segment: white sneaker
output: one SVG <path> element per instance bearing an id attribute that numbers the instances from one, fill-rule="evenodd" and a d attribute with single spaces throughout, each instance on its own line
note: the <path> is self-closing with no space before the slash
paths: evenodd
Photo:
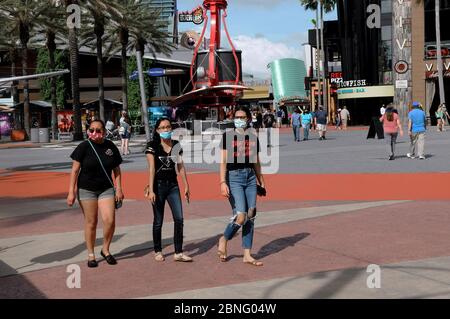
<path id="1" fill-rule="evenodd" d="M 407 153 L 406 156 L 411 159 L 414 159 L 416 157 L 414 156 L 409 153 Z"/>
<path id="2" fill-rule="evenodd" d="M 425 156 L 419 156 L 420 161 L 421 160 L 424 160 L 425 158 Z"/>

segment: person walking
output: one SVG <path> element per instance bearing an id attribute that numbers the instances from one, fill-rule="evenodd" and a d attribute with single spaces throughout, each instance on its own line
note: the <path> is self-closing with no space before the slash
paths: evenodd
<path id="1" fill-rule="evenodd" d="M 293 130 L 294 135 L 294 139 L 296 142 L 300 142 L 300 135 L 301 119 L 301 115 L 300 110 L 296 107 L 291 117 L 291 123 Z"/>
<path id="2" fill-rule="evenodd" d="M 412 105 L 413 109 L 408 113 L 408 120 L 409 118 L 408 126 L 408 130 L 410 138 L 410 152 L 406 154 L 408 158 L 414 159 L 417 153 L 420 159 L 425 159 L 424 150 L 425 139 L 426 125 L 426 117 L 425 112 L 421 108 L 421 104 L 415 100 Z"/>
<path id="3" fill-rule="evenodd" d="M 174 244 L 175 248 L 174 261 L 183 262 L 192 262 L 193 258 L 183 253 L 183 231 L 184 223 L 182 203 L 177 178 L 177 168 L 184 185 L 184 196 L 188 203 L 190 199 L 190 192 L 185 167 L 181 157 L 183 153 L 181 145 L 178 141 L 172 139 L 172 126 L 169 118 L 159 118 L 155 124 L 155 130 L 152 141 L 148 143 L 145 150 L 148 165 L 149 179 L 149 183 L 145 190 L 145 196 L 151 202 L 154 216 L 153 227 L 154 259 L 160 263 L 165 260 L 162 250 L 162 228 L 163 224 L 165 203 L 168 202 L 171 209 L 174 222 Z"/>
<path id="4" fill-rule="evenodd" d="M 92 120 L 87 132 L 89 139 L 79 144 L 75 149 L 70 156 L 73 160 L 72 165 L 67 203 L 71 207 L 77 198 L 84 215 L 85 224 L 84 226 L 85 240 L 88 252 L 88 267 L 92 268 L 98 266 L 95 256 L 94 249 L 96 237 L 96 231 L 98 219 L 98 213 L 100 212 L 103 222 L 103 246 L 100 253 L 110 266 L 118 263 L 110 251 L 110 247 L 115 229 L 115 207 L 119 206 L 124 197 L 122 187 L 122 183 L 120 165 L 123 162 L 119 151 L 113 142 L 105 139 L 105 124 L 100 120 Z M 114 173 L 116 187 L 112 180 L 112 173 Z"/>
<path id="5" fill-rule="evenodd" d="M 119 130 L 119 134 L 121 138 L 121 149 L 122 155 L 128 155 L 130 154 L 129 147 L 129 142 L 131 135 L 131 122 L 129 118 L 127 113 L 124 113 L 122 117 L 119 122 L 120 124 Z"/>
<path id="6" fill-rule="evenodd" d="M 348 111 L 346 106 L 344 106 L 340 113 L 340 115 L 342 123 L 342 128 L 343 130 L 347 130 L 347 126 L 349 121 L 350 121 L 350 115 L 349 111 Z"/>
<path id="7" fill-rule="evenodd" d="M 326 140 L 326 134 L 328 121 L 327 117 L 327 113 L 324 110 L 322 106 L 319 106 L 318 110 L 315 114 L 314 121 L 316 127 L 319 132 L 319 140 Z"/>
<path id="8" fill-rule="evenodd" d="M 403 132 L 400 120 L 398 115 L 394 111 L 393 107 L 388 107 L 385 112 L 380 118 L 380 120 L 383 124 L 383 129 L 385 134 L 389 137 L 387 141 L 390 148 L 389 160 L 395 160 L 395 147 L 399 131 L 401 136 L 403 136 Z"/>
<path id="9" fill-rule="evenodd" d="M 232 210 L 233 215 L 232 220 L 227 226 L 218 243 L 218 253 L 220 261 L 224 262 L 227 261 L 227 244 L 236 234 L 241 227 L 242 229 L 242 234 L 243 262 L 250 265 L 257 266 L 261 266 L 264 264 L 251 256 L 251 249 L 253 244 L 254 228 L 254 223 L 256 215 L 256 205 L 257 195 L 265 195 L 265 185 L 259 158 L 259 141 L 255 131 L 248 127 L 251 120 L 251 115 L 249 109 L 243 106 L 238 106 L 235 111 L 234 120 L 235 129 L 225 132 L 222 137 L 221 145 L 222 151 L 221 155 L 220 174 L 220 180 L 221 194 L 229 200 Z"/>
<path id="10" fill-rule="evenodd" d="M 337 130 L 341 130 L 341 123 L 342 125 L 341 117 L 341 113 L 340 115 L 341 109 L 339 108 L 336 113 L 335 115 L 336 129 Z"/>
<path id="11" fill-rule="evenodd" d="M 445 131 L 445 124 L 446 118 L 450 118 L 450 117 L 445 106 L 445 104 L 440 104 L 435 114 L 437 121 L 437 131 L 440 132 Z"/>
<path id="12" fill-rule="evenodd" d="M 303 136 L 304 136 L 303 140 L 305 141 L 309 139 L 309 133 L 311 126 L 311 124 L 313 119 L 308 109 L 305 109 L 302 115 L 301 116 L 301 122 L 303 130 Z"/>
<path id="13" fill-rule="evenodd" d="M 267 145 L 268 147 L 272 147 L 271 142 L 272 129 L 275 123 L 275 118 L 273 113 L 271 109 L 267 109 L 263 117 L 263 122 L 264 126 L 267 131 Z"/>
<path id="14" fill-rule="evenodd" d="M 279 108 L 276 113 L 277 117 L 277 128 L 281 128 L 282 127 L 283 111 L 281 108 Z"/>

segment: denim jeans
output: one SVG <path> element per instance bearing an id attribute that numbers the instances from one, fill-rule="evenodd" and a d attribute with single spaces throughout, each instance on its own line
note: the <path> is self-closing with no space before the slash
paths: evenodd
<path id="1" fill-rule="evenodd" d="M 303 133 L 305 141 L 306 140 L 310 139 L 309 138 L 310 123 L 303 123 L 302 125 L 303 129 Z"/>
<path id="2" fill-rule="evenodd" d="M 386 139 L 388 144 L 388 146 L 390 149 L 390 155 L 394 156 L 395 154 L 395 150 L 396 142 L 398 135 L 398 133 L 386 133 L 387 137 L 391 137 Z"/>
<path id="3" fill-rule="evenodd" d="M 154 252 L 162 252 L 161 234 L 164 216 L 164 210 L 165 202 L 167 201 L 171 209 L 174 222 L 174 239 L 175 253 L 183 253 L 183 227 L 184 223 L 182 206 L 179 187 L 177 181 L 161 180 L 156 180 L 154 184 L 154 190 L 156 197 L 155 203 L 153 206 L 154 219 L 153 226 L 153 232 Z"/>
<path id="4" fill-rule="evenodd" d="M 242 227 L 242 247 L 245 249 L 251 249 L 253 241 L 254 225 L 254 219 L 256 215 L 256 201 L 257 195 L 256 176 L 253 168 L 247 168 L 243 169 L 232 170 L 227 172 L 227 181 L 230 191 L 230 195 L 229 199 L 233 212 L 232 221 L 227 226 L 224 232 L 224 236 L 226 240 L 231 240 L 241 227 L 236 221 L 237 216 L 241 214 L 245 215 L 245 221 Z"/>
<path id="5" fill-rule="evenodd" d="M 293 125 L 293 129 L 295 141 L 299 141 L 300 139 L 300 125 Z"/>

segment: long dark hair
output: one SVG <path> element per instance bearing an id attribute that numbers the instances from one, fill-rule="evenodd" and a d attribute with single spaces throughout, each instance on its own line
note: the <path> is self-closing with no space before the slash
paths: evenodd
<path id="1" fill-rule="evenodd" d="M 160 125 L 162 121 L 168 121 L 171 125 L 171 123 L 170 119 L 166 117 L 161 117 L 163 118 L 160 118 L 156 121 L 153 134 L 152 141 L 152 142 L 157 143 L 161 143 L 161 138 L 157 130 Z"/>

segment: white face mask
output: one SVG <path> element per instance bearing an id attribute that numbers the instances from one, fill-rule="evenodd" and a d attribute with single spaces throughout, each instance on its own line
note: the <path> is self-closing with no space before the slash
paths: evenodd
<path id="1" fill-rule="evenodd" d="M 234 119 L 234 124 L 236 128 L 246 128 L 247 126 L 247 122 L 245 120 L 241 119 Z"/>

